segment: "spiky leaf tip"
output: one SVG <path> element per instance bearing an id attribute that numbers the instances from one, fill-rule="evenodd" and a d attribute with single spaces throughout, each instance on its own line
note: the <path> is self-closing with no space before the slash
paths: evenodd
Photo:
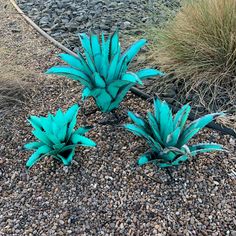
<path id="1" fill-rule="evenodd" d="M 138 160 L 138 162 L 137 162 L 139 166 L 141 166 L 147 164 L 149 161 L 146 155 L 141 156 Z"/>

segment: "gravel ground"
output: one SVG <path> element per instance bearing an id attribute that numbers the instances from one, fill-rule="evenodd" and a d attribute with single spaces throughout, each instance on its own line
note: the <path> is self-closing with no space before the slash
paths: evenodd
<path id="1" fill-rule="evenodd" d="M 172 169 L 175 181 L 171 181 L 169 177 L 164 170 L 157 172 L 151 167 L 133 170 L 132 166 L 138 156 L 146 150 L 144 142 L 121 128 L 121 124 L 117 125 L 100 125 L 96 123 L 106 117 L 99 112 L 86 116 L 80 112 L 78 125 L 95 124 L 95 128 L 89 133 L 89 137 L 98 142 L 98 149 L 78 149 L 76 156 L 79 165 L 73 165 L 67 170 L 60 165 L 47 159 L 41 162 L 27 174 L 24 167 L 30 152 L 21 152 L 22 145 L 33 138 L 31 134 L 31 128 L 26 122 L 26 118 L 31 114 L 44 115 L 49 111 L 53 112 L 60 107 L 66 109 L 80 99 L 80 87 L 75 83 L 68 80 L 51 76 L 44 76 L 41 72 L 58 61 L 52 55 L 58 51 L 42 39 L 39 35 L 35 34 L 4 0 L 0 0 L 0 18 L 1 46 L 5 46 L 9 51 L 3 64 L 16 65 L 21 66 L 23 74 L 27 75 L 25 80 L 32 83 L 32 89 L 28 103 L 21 107 L 15 107 L 11 113 L 0 119 L 1 134 L 0 139 L 0 235 L 38 235 L 42 236 L 55 235 L 192 235 L 236 235 L 235 206 L 235 185 L 236 181 L 235 170 L 235 140 L 229 137 L 206 129 L 194 141 L 213 141 L 223 144 L 229 149 L 229 153 L 217 153 L 200 156 L 194 161 L 177 169 Z M 150 107 L 147 103 L 130 94 L 122 104 L 119 114 L 123 115 L 127 109 L 134 110 L 142 114 Z M 95 106 L 93 102 L 89 100 L 85 106 L 92 110 Z M 18 30 L 12 30 L 11 24 Z M 6 68 L 1 65 L 1 72 Z"/>
<path id="2" fill-rule="evenodd" d="M 75 1 L 67 0 L 17 0 L 17 2 L 23 11 L 31 17 L 38 25 L 55 38 L 66 46 L 73 49 L 78 46 L 78 39 L 77 34 L 83 32 L 90 32 L 99 33 L 102 31 L 106 33 L 113 32 L 118 28 L 124 33 L 128 33 L 140 31 L 140 27 L 149 27 L 153 24 L 160 24 L 167 20 L 175 11 L 180 5 L 179 0 L 73 0 Z"/>
<path id="3" fill-rule="evenodd" d="M 152 52 L 158 42 L 156 39 L 156 26 L 158 27 L 174 16 L 180 7 L 182 0 L 73 0 L 16 0 L 23 11 L 43 29 L 52 36 L 67 47 L 73 50 L 78 49 L 79 45 L 77 33 L 86 32 L 91 32 L 99 34 L 103 31 L 106 33 L 114 32 L 118 27 L 121 32 L 122 45 L 126 47 L 136 40 L 142 37 L 147 37 L 150 43 L 150 47 L 146 48 L 146 52 L 140 55 L 134 65 L 134 67 L 158 67 L 156 58 L 152 56 Z M 223 123 L 236 131 L 235 121 L 236 117 L 229 107 L 225 107 L 225 103 L 233 96 L 221 87 L 221 96 L 226 98 L 217 100 L 212 104 L 208 104 L 214 96 L 214 87 L 210 88 L 210 92 L 207 94 L 192 90 L 183 82 L 165 78 L 161 81 L 149 80 L 145 80 L 145 86 L 140 88 L 150 94 L 156 94 L 173 105 L 179 107 L 181 104 L 190 102 L 197 116 L 218 111 L 218 110 L 227 111 L 231 116 L 222 119 Z M 154 42 L 152 42 L 154 36 Z"/>

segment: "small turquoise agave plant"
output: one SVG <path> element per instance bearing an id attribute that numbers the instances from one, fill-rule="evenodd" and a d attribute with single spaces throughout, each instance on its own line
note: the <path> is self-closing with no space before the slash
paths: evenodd
<path id="1" fill-rule="evenodd" d="M 126 124 L 125 128 L 137 135 L 145 139 L 150 147 L 151 150 L 139 157 L 137 164 L 141 166 L 148 163 L 152 163 L 161 168 L 175 166 L 177 166 L 181 164 L 197 154 L 214 151 L 223 151 L 224 149 L 221 145 L 213 143 L 203 143 L 192 145 L 188 145 L 188 143 L 194 135 L 198 133 L 203 128 L 217 117 L 224 115 L 223 113 L 208 114 L 188 124 L 186 124 L 191 108 L 188 104 L 183 106 L 173 117 L 171 109 L 165 101 L 161 102 L 157 97 L 154 101 L 154 115 L 150 112 L 147 113 L 147 119 L 143 119 L 137 115 L 128 111 L 128 115 L 135 124 Z"/>
<path id="2" fill-rule="evenodd" d="M 61 162 L 66 166 L 71 164 L 73 158 L 75 153 L 75 148 L 78 146 L 87 146 L 92 147 L 97 146 L 95 142 L 84 136 L 85 133 L 90 130 L 91 127 L 82 127 L 75 130 L 75 126 L 77 121 L 77 116 L 79 109 L 79 105 L 74 105 L 64 113 L 63 113 L 61 109 L 57 111 L 55 116 L 49 113 L 47 117 L 43 117 L 31 116 L 28 120 L 34 129 L 32 133 L 39 141 L 28 143 L 23 148 L 36 151 L 31 155 L 26 164 L 26 167 L 29 168 L 33 166 L 37 162 L 44 157 L 51 156 L 57 160 Z"/>
<path id="3" fill-rule="evenodd" d="M 157 76 L 161 76 L 164 74 L 158 70 L 152 69 L 143 69 L 137 72 L 132 72 L 128 71 L 129 65 L 140 50 L 146 43 L 146 39 L 142 39 L 136 42 L 122 54 L 119 39 L 118 32 L 116 32 L 106 39 L 102 33 L 101 41 L 98 36 L 94 35 L 90 37 L 85 34 L 80 34 L 80 39 L 84 52 L 84 56 L 79 52 L 77 53 L 77 57 L 66 54 L 60 54 L 61 59 L 69 66 L 60 66 L 51 68 L 45 73 L 50 74 L 54 74 L 61 75 L 80 82 L 84 87 L 82 94 L 82 98 L 84 99 L 90 96 L 94 98 L 97 105 L 102 112 L 109 112 L 119 107 L 120 104 L 128 92 L 133 86 L 138 84 L 142 85 L 144 79 Z"/>

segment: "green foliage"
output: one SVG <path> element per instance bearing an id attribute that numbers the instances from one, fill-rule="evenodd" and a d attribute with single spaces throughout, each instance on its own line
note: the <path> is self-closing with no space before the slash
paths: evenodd
<path id="1" fill-rule="evenodd" d="M 223 147 L 220 145 L 212 143 L 208 144 L 209 143 L 203 144 L 204 143 L 188 146 L 187 144 L 190 140 L 190 139 L 215 118 L 224 114 L 221 113 L 208 114 L 196 120 L 189 124 L 186 124 L 191 108 L 188 104 L 184 106 L 173 116 L 170 108 L 166 102 L 162 102 L 157 97 L 154 101 L 154 115 L 150 112 L 147 113 L 147 119 L 143 119 L 137 115 L 128 111 L 128 115 L 135 124 L 126 124 L 125 128 L 137 135 L 144 138 L 147 142 L 151 150 L 146 153 L 139 158 L 138 163 L 140 166 L 151 162 L 161 168 L 173 166 L 177 166 L 189 159 L 189 158 L 198 154 L 213 151 L 223 151 Z"/>
<path id="2" fill-rule="evenodd" d="M 85 34 L 81 34 L 80 37 L 81 43 L 84 50 L 84 58 L 80 52 L 77 53 L 77 57 L 66 54 L 60 54 L 61 59 L 70 66 L 51 67 L 46 73 L 51 74 L 63 75 L 71 79 L 79 81 L 84 87 L 82 97 L 84 99 L 90 96 L 94 98 L 97 105 L 102 112 L 109 112 L 117 108 L 131 87 L 137 84 L 143 84 L 142 80 L 151 77 L 164 75 L 163 73 L 157 70 L 151 69 L 144 69 L 135 73 L 127 71 L 130 63 L 140 50 L 146 43 L 146 40 L 142 39 L 135 43 L 122 54 L 119 40 L 118 32 L 115 32 L 112 36 L 107 39 L 102 35 L 100 44 L 98 36 L 94 35 L 90 37 Z"/>
<path id="3" fill-rule="evenodd" d="M 76 130 L 74 129 L 76 124 L 79 107 L 78 105 L 74 105 L 64 113 L 63 113 L 61 109 L 57 111 L 55 116 L 49 113 L 47 117 L 43 117 L 31 116 L 28 120 L 34 129 L 31 133 L 39 140 L 36 142 L 32 142 L 25 145 L 24 148 L 30 150 L 35 150 L 35 152 L 31 155 L 26 164 L 27 169 L 28 168 L 32 167 L 35 163 L 41 159 L 46 156 L 51 156 L 56 159 L 63 163 L 65 166 L 70 165 L 72 160 L 75 153 L 75 148 L 78 146 L 89 146 L 93 147 L 97 144 L 83 135 L 92 127 L 82 127 Z"/>

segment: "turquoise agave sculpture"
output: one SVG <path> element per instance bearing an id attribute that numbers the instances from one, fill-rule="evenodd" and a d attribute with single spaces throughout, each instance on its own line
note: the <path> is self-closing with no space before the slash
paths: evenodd
<path id="1" fill-rule="evenodd" d="M 32 167 L 35 163 L 41 159 L 46 156 L 51 156 L 57 160 L 61 162 L 66 166 L 71 164 L 73 157 L 75 153 L 75 148 L 78 146 L 88 146 L 92 147 L 97 146 L 95 142 L 84 136 L 85 133 L 91 129 L 91 127 L 82 127 L 76 130 L 74 129 L 76 124 L 79 107 L 78 105 L 73 105 L 67 112 L 63 113 L 61 109 L 57 111 L 55 116 L 49 113 L 47 117 L 42 117 L 32 116 L 28 119 L 30 123 L 34 129 L 31 133 L 39 140 L 36 142 L 32 142 L 25 145 L 24 148 L 30 150 L 35 150 L 35 152 L 31 155 L 26 164 L 27 169 L 28 168 Z"/>
<path id="2" fill-rule="evenodd" d="M 53 67 L 46 71 L 47 74 L 55 74 L 65 76 L 71 79 L 79 81 L 84 87 L 82 94 L 83 100 L 91 95 L 94 98 L 97 105 L 102 112 L 109 112 L 117 108 L 131 87 L 137 84 L 142 85 L 144 79 L 156 76 L 161 76 L 164 74 L 158 70 L 152 69 L 144 69 L 134 73 L 127 71 L 130 63 L 140 50 L 146 43 L 146 39 L 141 39 L 134 44 L 122 54 L 119 39 L 118 32 L 116 32 L 106 40 L 103 33 L 102 35 L 100 44 L 98 36 L 94 35 L 90 37 L 85 34 L 80 34 L 80 39 L 84 52 L 84 58 L 80 52 L 77 53 L 77 57 L 66 54 L 60 54 L 60 58 L 70 66 L 65 66 Z"/>
<path id="3" fill-rule="evenodd" d="M 141 166 L 148 163 L 153 163 L 161 168 L 175 166 L 177 166 L 186 161 L 193 156 L 202 153 L 213 151 L 224 151 L 223 147 L 220 145 L 212 143 L 202 143 L 194 145 L 187 145 L 191 138 L 215 118 L 224 115 L 223 113 L 208 114 L 188 124 L 186 124 L 191 108 L 188 104 L 183 106 L 174 117 L 170 108 L 167 103 L 156 98 L 154 101 L 154 115 L 150 112 L 147 113 L 147 119 L 143 119 L 131 112 L 128 112 L 128 115 L 135 124 L 126 124 L 125 128 L 137 135 L 144 138 L 147 142 L 151 150 L 139 157 L 137 164 Z"/>

